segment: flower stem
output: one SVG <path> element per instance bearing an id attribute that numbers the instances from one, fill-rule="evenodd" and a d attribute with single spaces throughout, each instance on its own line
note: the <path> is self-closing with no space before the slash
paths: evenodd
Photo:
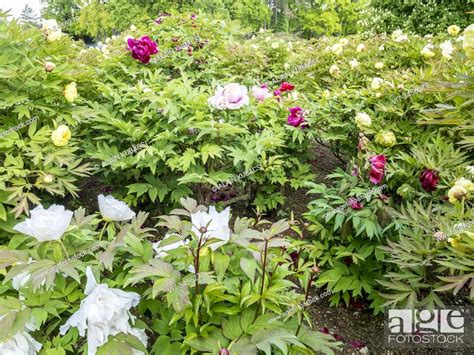
<path id="1" fill-rule="evenodd" d="M 69 258 L 69 255 L 64 244 L 62 240 L 59 240 L 59 242 L 67 258 Z"/>
<path id="2" fill-rule="evenodd" d="M 259 309 L 262 303 L 262 298 L 264 289 L 265 279 L 266 267 L 268 248 L 268 240 L 266 239 L 263 253 L 262 270 L 262 282 L 260 292 L 260 302 L 257 306 L 254 321 L 257 319 L 258 315 Z"/>
<path id="3" fill-rule="evenodd" d="M 102 236 L 109 222 L 105 222 L 99 236 L 99 241 L 101 241 Z"/>
<path id="4" fill-rule="evenodd" d="M 310 287 L 312 286 L 313 277 L 311 276 L 310 276 L 305 292 L 305 296 L 304 301 L 305 303 L 308 299 Z M 296 332 L 296 334 L 294 335 L 298 336 L 299 332 L 300 331 L 303 320 L 303 318 L 301 318 L 301 321 L 300 319 Z"/>

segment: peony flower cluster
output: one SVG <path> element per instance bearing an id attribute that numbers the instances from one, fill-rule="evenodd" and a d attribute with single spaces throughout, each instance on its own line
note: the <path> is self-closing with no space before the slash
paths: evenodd
<path id="1" fill-rule="evenodd" d="M 85 336 L 87 332 L 88 355 L 95 355 L 98 348 L 106 343 L 109 335 L 116 335 L 119 333 L 132 334 L 141 340 L 146 346 L 146 336 L 143 330 L 130 327 L 129 320 L 133 323 L 134 319 L 130 313 L 130 309 L 139 303 L 140 297 L 137 293 L 131 292 L 127 292 L 117 289 L 111 288 L 106 284 L 98 284 L 93 274 L 90 266 L 86 268 L 87 281 L 85 292 L 86 298 L 81 301 L 80 307 L 68 320 L 65 324 L 60 327 L 60 334 L 63 335 L 72 327 L 77 327 L 80 336 Z"/>
<path id="2" fill-rule="evenodd" d="M 131 52 L 132 57 L 140 61 L 144 64 L 150 63 L 149 62 L 152 54 L 158 53 L 157 43 L 153 41 L 147 36 L 144 36 L 139 39 L 130 38 L 127 40 L 128 48 Z"/>
<path id="3" fill-rule="evenodd" d="M 208 104 L 213 107 L 220 110 L 229 109 L 233 110 L 238 109 L 244 106 L 249 104 L 249 100 L 247 88 L 245 86 L 234 83 L 230 83 L 223 87 L 219 86 L 217 88 L 214 96 L 210 97 L 208 100 Z"/>

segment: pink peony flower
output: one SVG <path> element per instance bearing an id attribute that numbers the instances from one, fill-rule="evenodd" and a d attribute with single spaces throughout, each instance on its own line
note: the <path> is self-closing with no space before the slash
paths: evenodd
<path id="1" fill-rule="evenodd" d="M 431 192 L 435 190 L 439 182 L 439 176 L 437 171 L 432 169 L 423 169 L 420 175 L 419 179 L 421 183 L 423 188 L 428 192 Z"/>
<path id="2" fill-rule="evenodd" d="M 280 86 L 279 90 L 281 91 L 279 92 L 283 92 L 290 91 L 294 89 L 294 85 L 291 84 L 287 82 L 283 82 Z"/>
<path id="3" fill-rule="evenodd" d="M 304 124 L 305 120 L 304 117 L 304 113 L 301 107 L 297 106 L 294 107 L 290 108 L 289 107 L 290 114 L 288 117 L 287 121 L 289 125 L 296 127 L 300 127 L 304 128 Z"/>
<path id="4" fill-rule="evenodd" d="M 348 199 L 348 205 L 353 209 L 358 210 L 363 208 L 364 207 L 362 203 L 360 202 L 355 198 L 352 197 Z"/>
<path id="5" fill-rule="evenodd" d="M 158 53 L 157 44 L 153 41 L 147 36 L 144 36 L 140 39 L 135 39 L 131 38 L 127 40 L 128 46 L 128 50 L 130 50 L 133 58 L 139 60 L 145 64 L 149 63 L 151 55 Z"/>
<path id="6" fill-rule="evenodd" d="M 369 160 L 371 164 L 370 177 L 370 181 L 374 184 L 379 184 L 382 180 L 384 176 L 386 161 L 386 159 L 385 155 L 378 155 L 371 157 Z"/>
<path id="7" fill-rule="evenodd" d="M 208 104 L 216 108 L 221 110 L 228 109 L 238 109 L 245 105 L 249 105 L 249 99 L 246 87 L 235 83 L 231 83 L 223 87 L 219 87 L 217 88 L 214 96 L 208 99 Z"/>
<path id="8" fill-rule="evenodd" d="M 272 97 L 272 95 L 269 91 L 266 85 L 261 85 L 260 87 L 258 86 L 253 86 L 252 89 L 252 93 L 255 98 L 260 102 L 261 102 L 270 97 Z"/>

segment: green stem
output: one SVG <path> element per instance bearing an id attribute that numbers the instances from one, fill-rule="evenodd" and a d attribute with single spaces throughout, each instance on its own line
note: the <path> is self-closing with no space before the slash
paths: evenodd
<path id="1" fill-rule="evenodd" d="M 102 236 L 109 222 L 106 221 L 104 224 L 104 225 L 100 233 L 99 237 L 99 241 L 101 241 Z"/>
<path id="2" fill-rule="evenodd" d="M 64 244 L 62 240 L 58 240 L 67 258 L 69 258 L 69 255 Z"/>
<path id="3" fill-rule="evenodd" d="M 304 302 L 306 302 L 308 300 L 310 287 L 312 286 L 313 277 L 311 275 L 307 285 L 305 292 L 305 297 Z M 298 336 L 300 330 L 302 325 L 303 319 L 302 317 L 301 320 L 300 319 L 296 332 L 296 334 L 294 335 Z"/>

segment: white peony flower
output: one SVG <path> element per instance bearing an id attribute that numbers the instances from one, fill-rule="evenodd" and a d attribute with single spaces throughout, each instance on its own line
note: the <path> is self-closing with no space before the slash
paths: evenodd
<path id="1" fill-rule="evenodd" d="M 466 169 L 470 174 L 474 175 L 474 166 L 467 166 Z"/>
<path id="2" fill-rule="evenodd" d="M 384 63 L 382 62 L 376 62 L 374 65 L 375 68 L 378 69 L 382 69 L 384 65 Z"/>
<path id="3" fill-rule="evenodd" d="M 245 105 L 249 105 L 249 98 L 247 92 L 248 92 L 246 87 L 235 83 L 231 83 L 223 87 L 218 86 L 214 96 L 208 99 L 208 104 L 215 108 L 220 110 L 227 109 L 238 109 Z"/>
<path id="4" fill-rule="evenodd" d="M 340 55 L 343 51 L 343 45 L 341 43 L 337 43 L 335 44 L 331 47 L 331 49 L 332 53 L 336 55 Z"/>
<path id="5" fill-rule="evenodd" d="M 356 114 L 355 121 L 358 128 L 367 127 L 371 126 L 372 121 L 370 117 L 367 113 L 364 112 L 360 112 Z"/>
<path id="6" fill-rule="evenodd" d="M 95 355 L 98 348 L 106 343 L 109 335 L 115 335 L 121 332 L 128 334 L 135 334 L 128 321 L 133 321 L 133 317 L 130 313 L 130 309 L 139 303 L 140 297 L 137 293 L 131 292 L 126 292 L 115 288 L 111 288 L 106 284 L 97 284 L 89 265 L 86 270 L 87 280 L 85 291 L 86 298 L 81 301 L 80 307 L 68 320 L 65 324 L 60 327 L 60 334 L 63 335 L 72 327 L 77 327 L 80 336 L 85 336 L 87 330 L 88 355 Z"/>
<path id="7" fill-rule="evenodd" d="M 434 47 L 433 44 L 428 44 L 421 50 L 420 54 L 426 58 L 429 58 L 435 56 L 435 53 L 433 51 Z"/>
<path id="8" fill-rule="evenodd" d="M 452 42 L 448 40 L 440 44 L 440 48 L 442 51 L 442 56 L 447 59 L 451 59 L 452 57 L 452 53 L 454 52 L 454 48 L 451 43 Z"/>
<path id="9" fill-rule="evenodd" d="M 272 48 L 275 49 L 279 47 L 279 43 L 277 42 L 273 42 L 271 45 Z"/>
<path id="10" fill-rule="evenodd" d="M 376 90 L 380 89 L 384 81 L 383 80 L 383 79 L 376 77 L 375 76 L 372 80 L 371 84 L 371 88 L 375 90 Z"/>
<path id="11" fill-rule="evenodd" d="M 116 199 L 111 195 L 106 197 L 101 194 L 98 197 L 98 202 L 100 211 L 102 215 L 103 219 L 109 222 L 114 221 L 124 221 L 132 219 L 136 214 L 129 208 L 125 202 Z"/>
<path id="12" fill-rule="evenodd" d="M 183 241 L 182 239 L 177 241 L 174 243 L 162 246 L 160 246 L 161 244 L 169 238 L 173 236 L 176 236 L 176 234 L 166 234 L 163 240 L 160 241 L 152 244 L 153 248 L 156 254 L 155 257 L 158 258 L 162 258 L 168 255 L 168 251 L 176 249 L 189 243 L 189 241 Z"/>
<path id="13" fill-rule="evenodd" d="M 343 46 L 345 46 L 349 44 L 349 40 L 345 38 L 341 38 L 343 39 L 340 39 L 339 43 Z"/>
<path id="14" fill-rule="evenodd" d="M 378 50 L 380 51 L 384 51 L 385 48 L 383 44 L 379 46 Z"/>
<path id="15" fill-rule="evenodd" d="M 42 25 L 42 30 L 46 37 L 48 41 L 54 41 L 58 39 L 62 36 L 62 32 L 60 27 L 55 19 L 51 19 L 47 20 L 43 20 Z"/>
<path id="16" fill-rule="evenodd" d="M 403 31 L 399 29 L 399 30 L 394 31 L 391 36 L 392 40 L 399 43 L 408 40 L 408 36 L 404 34 L 403 35 Z"/>
<path id="17" fill-rule="evenodd" d="M 351 69 L 355 69 L 359 64 L 359 63 L 356 59 L 352 59 L 349 63 L 351 67 Z"/>
<path id="18" fill-rule="evenodd" d="M 340 73 L 340 68 L 336 65 L 335 64 L 331 66 L 329 70 L 330 75 L 334 77 L 338 77 Z"/>
<path id="19" fill-rule="evenodd" d="M 198 238 L 201 236 L 200 228 L 204 227 L 208 230 L 203 234 L 204 239 L 215 238 L 222 240 L 222 242 L 216 242 L 209 245 L 212 250 L 215 250 L 229 241 L 230 235 L 230 230 L 228 226 L 230 215 L 230 207 L 228 207 L 220 213 L 217 212 L 214 206 L 209 206 L 209 212 L 205 212 L 199 211 L 191 215 L 192 226 L 192 230 Z"/>
<path id="20" fill-rule="evenodd" d="M 29 333 L 25 331 L 17 332 L 13 337 L 2 343 L 0 343 L 0 355 L 36 355 L 43 345 L 36 341 Z M 0 320 L 3 319 L 4 316 L 0 316 Z"/>
<path id="21" fill-rule="evenodd" d="M 52 205 L 46 211 L 41 204 L 31 211 L 31 217 L 26 219 L 22 222 L 15 225 L 12 229 L 24 234 L 35 238 L 40 242 L 56 240 L 60 239 L 67 229 L 73 216 L 73 212 L 66 210 L 64 206 L 56 205 Z"/>
<path id="22" fill-rule="evenodd" d="M 366 48 L 364 44 L 363 45 L 362 43 L 358 45 L 356 49 L 356 52 L 359 53 L 365 50 L 365 48 Z"/>

